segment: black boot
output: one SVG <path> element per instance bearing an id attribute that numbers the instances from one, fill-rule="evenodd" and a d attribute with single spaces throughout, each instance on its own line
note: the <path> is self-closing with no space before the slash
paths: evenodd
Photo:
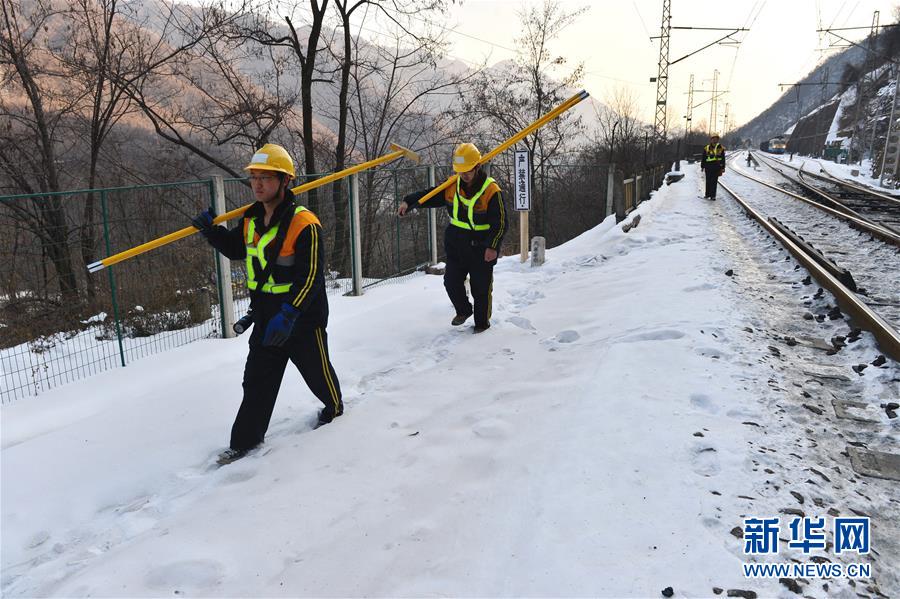
<path id="1" fill-rule="evenodd" d="M 315 428 L 318 428 L 333 421 L 336 418 L 343 414 L 343 405 L 341 405 L 337 411 L 328 408 L 324 408 L 319 411 L 317 421 Z"/>
<path id="2" fill-rule="evenodd" d="M 467 319 L 472 315 L 471 311 L 466 314 L 456 314 L 452 320 L 450 325 L 457 326 L 464 324 Z"/>
<path id="3" fill-rule="evenodd" d="M 217 458 L 217 464 L 222 465 L 227 465 L 244 457 L 248 454 L 249 450 L 245 449 L 235 449 L 229 448 L 219 454 Z"/>

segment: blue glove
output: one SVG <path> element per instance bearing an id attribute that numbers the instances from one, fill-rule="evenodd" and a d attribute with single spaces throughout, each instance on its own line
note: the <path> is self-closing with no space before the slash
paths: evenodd
<path id="1" fill-rule="evenodd" d="M 191 221 L 192 225 L 198 229 L 202 234 L 207 235 L 212 230 L 214 218 L 216 217 L 214 210 L 210 209 L 202 212 L 196 216 Z"/>
<path id="2" fill-rule="evenodd" d="M 282 346 L 289 338 L 300 311 L 288 303 L 284 303 L 280 312 L 270 319 L 266 328 L 263 343 L 264 346 Z"/>

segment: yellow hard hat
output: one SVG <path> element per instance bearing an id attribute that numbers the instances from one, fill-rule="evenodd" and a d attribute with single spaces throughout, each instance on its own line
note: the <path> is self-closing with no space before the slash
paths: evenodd
<path id="1" fill-rule="evenodd" d="M 718 133 L 717 132 L 713 132 L 711 133 L 710 134 L 710 138 L 716 138 L 720 137 Z"/>
<path id="2" fill-rule="evenodd" d="M 453 170 L 457 173 L 463 173 L 471 170 L 478 164 L 481 159 L 481 153 L 473 143 L 461 143 L 455 149 L 453 155 Z"/>
<path id="3" fill-rule="evenodd" d="M 286 173 L 291 178 L 295 178 L 295 173 L 293 161 L 287 151 L 280 145 L 270 143 L 265 145 L 254 154 L 249 163 L 244 169 L 246 172 L 252 169 L 265 170 Z"/>

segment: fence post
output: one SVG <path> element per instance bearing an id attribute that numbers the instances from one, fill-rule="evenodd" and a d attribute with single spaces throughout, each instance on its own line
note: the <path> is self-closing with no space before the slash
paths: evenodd
<path id="1" fill-rule="evenodd" d="M 236 336 L 233 327 L 235 320 L 234 302 L 230 260 L 219 252 L 214 250 L 216 262 L 216 269 L 220 314 L 220 319 L 222 330 L 222 338 L 232 338 Z M 228 211 L 225 202 L 224 181 L 222 175 L 211 175 L 210 186 L 212 206 L 216 214 L 224 214 Z"/>
<path id="2" fill-rule="evenodd" d="M 350 206 L 351 256 L 351 271 L 352 287 L 351 294 L 355 296 L 363 295 L 362 274 L 361 241 L 360 212 L 359 201 L 359 185 L 358 174 L 355 173 L 350 176 L 349 184 L 350 192 L 349 196 Z"/>
<path id="3" fill-rule="evenodd" d="M 396 223 L 396 245 L 395 249 L 396 263 L 396 269 L 395 274 L 399 274 L 401 271 L 401 219 L 395 217 L 394 220 Z M 401 199 L 399 198 L 398 175 L 397 170 L 393 170 L 392 173 L 394 193 L 394 214 L 396 215 Z"/>
<path id="4" fill-rule="evenodd" d="M 624 181 L 624 174 L 621 175 L 615 174 L 615 188 L 617 193 L 614 194 L 615 218 L 617 224 L 626 218 L 625 195 L 626 193 Z M 621 189 L 621 193 L 619 193 L 619 189 Z"/>
<path id="5" fill-rule="evenodd" d="M 605 219 L 608 215 L 612 214 L 614 203 L 615 181 L 615 164 L 611 162 L 608 166 L 607 187 L 606 197 L 603 214 L 601 220 Z"/>
<path id="6" fill-rule="evenodd" d="M 430 255 L 430 259 L 429 263 L 433 265 L 437 264 L 437 258 L 438 254 L 437 245 L 437 216 L 435 210 L 427 210 L 428 228 L 429 233 Z M 436 173 L 434 164 L 428 167 L 428 187 L 433 189 L 436 185 Z"/>
<path id="7" fill-rule="evenodd" d="M 121 364 L 124 368 L 126 366 L 123 343 L 121 323 L 117 299 L 115 279 L 113 272 L 113 267 L 107 268 L 111 294 L 111 300 L 118 344 Z M 109 226 L 107 202 L 107 192 L 103 189 L 100 193 L 106 254 L 112 256 L 109 230 Z"/>

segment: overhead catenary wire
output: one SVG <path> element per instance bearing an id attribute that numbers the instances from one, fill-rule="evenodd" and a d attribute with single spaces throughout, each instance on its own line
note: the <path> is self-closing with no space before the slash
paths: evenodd
<path id="1" fill-rule="evenodd" d="M 767 0 L 757 0 L 751 8 L 743 27 L 747 29 L 747 33 L 741 38 L 741 43 L 735 46 L 735 51 L 732 63 L 729 72 L 726 88 L 731 90 L 733 78 L 735 74 L 737 61 L 742 45 L 750 34 L 755 24 L 766 5 Z M 726 122 L 725 126 L 727 129 L 728 125 Z M 756 11 L 754 16 L 754 9 Z M 759 7 L 757 11 L 757 6 Z"/>
<path id="2" fill-rule="evenodd" d="M 638 8 L 635 0 L 632 0 L 632 4 L 643 28 L 649 40 L 652 46 L 652 35 L 649 31 L 646 25 Z"/>

